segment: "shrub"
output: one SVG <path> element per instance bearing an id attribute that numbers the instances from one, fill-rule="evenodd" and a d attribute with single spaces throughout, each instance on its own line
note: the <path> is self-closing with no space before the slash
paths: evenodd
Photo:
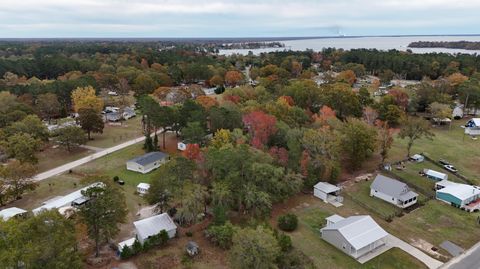
<path id="1" fill-rule="evenodd" d="M 118 176 L 114 176 L 113 179 L 114 182 L 118 182 L 119 181 L 119 177 Z"/>
<path id="2" fill-rule="evenodd" d="M 280 247 L 283 252 L 286 252 L 292 249 L 292 242 L 290 236 L 289 236 L 285 234 L 281 233 L 277 235 L 277 240 Z"/>
<path id="3" fill-rule="evenodd" d="M 225 92 L 225 87 L 223 86 L 217 86 L 214 92 L 216 93 L 214 94 L 223 94 L 221 93 Z"/>
<path id="4" fill-rule="evenodd" d="M 193 235 L 194 234 L 190 231 L 188 231 L 184 234 L 188 237 L 192 237 Z"/>
<path id="5" fill-rule="evenodd" d="M 120 254 L 121 259 L 127 259 L 131 257 L 132 255 L 133 257 L 132 249 L 128 246 L 124 246 L 122 249 L 121 253 Z"/>
<path id="6" fill-rule="evenodd" d="M 219 246 L 219 247 L 224 249 L 228 249 L 230 248 L 232 244 L 232 240 L 234 232 L 234 228 L 232 224 L 228 222 L 223 225 L 217 226 L 210 226 L 205 232 L 206 237 L 215 245 Z"/>
<path id="7" fill-rule="evenodd" d="M 293 231 L 297 228 L 298 222 L 297 216 L 289 213 L 289 214 L 284 215 L 279 217 L 278 220 L 278 225 L 281 230 L 289 232 Z"/>
<path id="8" fill-rule="evenodd" d="M 132 247 L 132 255 L 136 255 L 136 254 L 141 252 L 143 249 L 143 247 L 141 243 L 136 239 L 133 244 Z"/>

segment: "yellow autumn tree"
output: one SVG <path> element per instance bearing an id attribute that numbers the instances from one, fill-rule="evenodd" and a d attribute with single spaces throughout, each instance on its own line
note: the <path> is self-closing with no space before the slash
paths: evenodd
<path id="1" fill-rule="evenodd" d="M 219 148 L 231 145 L 231 139 L 232 141 L 231 133 L 229 130 L 223 129 L 219 129 L 215 134 L 212 140 L 210 145 L 215 148 Z"/>
<path id="2" fill-rule="evenodd" d="M 81 109 L 91 109 L 97 112 L 102 112 L 104 104 L 103 100 L 96 95 L 95 89 L 91 85 L 86 87 L 79 87 L 74 90 L 71 95 L 74 111 L 77 112 Z"/>

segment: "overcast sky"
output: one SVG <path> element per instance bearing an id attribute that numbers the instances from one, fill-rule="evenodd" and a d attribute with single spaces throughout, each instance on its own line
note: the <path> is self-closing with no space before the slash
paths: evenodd
<path id="1" fill-rule="evenodd" d="M 291 1 L 269 0 L 41 0 L 0 0 L 0 38 L 15 37 L 252 37 L 305 36 L 328 36 L 340 34 L 353 35 L 439 34 L 480 34 L 480 0 L 299 0 Z"/>

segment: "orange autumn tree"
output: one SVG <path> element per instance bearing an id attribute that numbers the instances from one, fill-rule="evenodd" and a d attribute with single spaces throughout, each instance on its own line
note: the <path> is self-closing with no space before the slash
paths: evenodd
<path id="1" fill-rule="evenodd" d="M 190 160 L 196 160 L 199 158 L 200 154 L 200 148 L 199 144 L 187 144 L 185 151 L 183 153 L 185 158 L 189 159 Z"/>
<path id="2" fill-rule="evenodd" d="M 326 106 L 324 105 L 319 111 L 318 113 L 313 115 L 312 118 L 314 122 L 317 122 L 321 124 L 322 125 L 328 124 L 328 121 L 331 119 L 335 119 L 336 117 L 336 113 L 333 109 L 328 106 Z"/>
<path id="3" fill-rule="evenodd" d="M 211 107 L 219 105 L 216 99 L 208 96 L 202 95 L 204 96 L 199 96 L 196 98 L 196 102 L 201 105 L 204 109 L 208 111 Z"/>
<path id="4" fill-rule="evenodd" d="M 225 83 L 229 86 L 234 86 L 238 85 L 243 78 L 243 74 L 238 71 L 232 70 L 233 71 L 228 71 L 225 75 Z"/>
<path id="5" fill-rule="evenodd" d="M 245 126 L 248 130 L 252 137 L 251 140 L 251 144 L 256 148 L 260 149 L 264 147 L 271 135 L 275 134 L 277 132 L 276 121 L 275 117 L 265 113 L 262 111 L 253 111 L 243 116 L 242 120 Z"/>

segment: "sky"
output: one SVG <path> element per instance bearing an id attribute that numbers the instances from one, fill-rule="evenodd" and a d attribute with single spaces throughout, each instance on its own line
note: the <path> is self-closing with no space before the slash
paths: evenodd
<path id="1" fill-rule="evenodd" d="M 355 35 L 397 35 L 452 34 L 480 34 L 479 0 L 300 0 L 292 1 L 270 0 L 0 0 L 0 38 L 99 37 L 281 37 Z"/>

